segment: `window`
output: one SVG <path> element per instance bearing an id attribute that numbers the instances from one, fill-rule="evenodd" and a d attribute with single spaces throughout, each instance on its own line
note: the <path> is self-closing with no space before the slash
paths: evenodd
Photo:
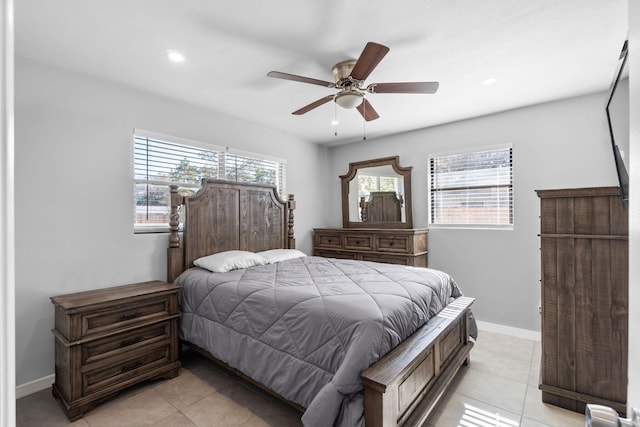
<path id="1" fill-rule="evenodd" d="M 371 192 L 386 191 L 400 193 L 404 192 L 400 188 L 401 183 L 397 176 L 366 175 L 358 173 L 357 175 L 358 195 L 358 200 L 362 197 L 368 198 L 368 197 Z"/>
<path id="2" fill-rule="evenodd" d="M 134 232 L 163 232 L 168 231 L 170 208 L 169 184 L 179 184 L 179 192 L 184 195 L 189 195 L 200 189 L 201 178 L 210 177 L 241 182 L 261 183 L 275 185 L 281 198 L 285 191 L 284 187 L 286 163 L 282 160 L 256 154 L 229 151 L 229 149 L 174 137 L 159 135 L 144 131 L 136 130 L 134 134 Z"/>
<path id="3" fill-rule="evenodd" d="M 434 155 L 429 158 L 429 183 L 430 225 L 512 228 L 513 224 L 512 149 L 511 145 L 448 155 Z"/>

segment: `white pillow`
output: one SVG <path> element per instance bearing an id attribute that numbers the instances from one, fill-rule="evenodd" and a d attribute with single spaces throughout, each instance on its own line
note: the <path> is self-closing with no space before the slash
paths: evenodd
<path id="1" fill-rule="evenodd" d="M 267 260 L 263 257 L 255 253 L 246 251 L 232 250 L 214 254 L 196 259 L 194 265 L 208 270 L 212 272 L 221 273 L 227 272 L 236 269 L 246 268 L 258 265 L 263 265 L 267 264 Z"/>
<path id="2" fill-rule="evenodd" d="M 263 257 L 269 264 L 290 259 L 298 258 L 307 256 L 302 252 L 295 249 L 274 249 L 256 253 Z"/>

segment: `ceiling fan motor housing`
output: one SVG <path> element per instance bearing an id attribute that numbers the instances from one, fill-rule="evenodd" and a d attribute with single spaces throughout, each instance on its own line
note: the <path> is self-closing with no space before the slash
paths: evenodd
<path id="1" fill-rule="evenodd" d="M 351 77 L 351 73 L 357 61 L 355 60 L 345 60 L 334 65 L 332 70 L 336 83 L 336 88 L 342 89 L 334 96 L 334 101 L 340 106 L 347 109 L 353 109 L 360 105 L 363 101 L 364 95 L 360 88 L 362 82 Z"/>
<path id="2" fill-rule="evenodd" d="M 354 67 L 356 63 L 356 60 L 345 60 L 334 65 L 332 70 L 336 83 L 340 83 L 341 81 L 349 78 Z"/>

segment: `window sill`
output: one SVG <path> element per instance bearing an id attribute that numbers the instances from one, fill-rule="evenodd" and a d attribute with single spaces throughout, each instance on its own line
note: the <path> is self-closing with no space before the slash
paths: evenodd
<path id="1" fill-rule="evenodd" d="M 134 234 L 168 234 L 170 231 L 168 225 L 150 226 L 152 225 L 134 225 Z"/>
<path id="2" fill-rule="evenodd" d="M 429 224 L 428 227 L 430 229 L 449 229 L 472 230 L 489 230 L 510 231 L 514 231 L 514 224 L 506 225 L 493 225 L 471 224 Z"/>

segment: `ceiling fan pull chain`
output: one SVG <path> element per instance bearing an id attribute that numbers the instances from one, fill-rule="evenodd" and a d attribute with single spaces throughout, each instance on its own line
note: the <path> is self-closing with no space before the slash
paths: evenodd
<path id="1" fill-rule="evenodd" d="M 334 136 L 337 137 L 338 135 L 338 125 L 339 123 L 337 115 L 337 105 L 334 101 L 334 119 L 332 123 L 334 126 Z"/>
<path id="2" fill-rule="evenodd" d="M 363 140 L 365 140 L 367 139 L 366 132 L 366 121 L 367 123 L 366 116 L 366 110 L 367 104 L 365 103 L 363 103 L 363 115 L 362 113 L 363 119 Z"/>

